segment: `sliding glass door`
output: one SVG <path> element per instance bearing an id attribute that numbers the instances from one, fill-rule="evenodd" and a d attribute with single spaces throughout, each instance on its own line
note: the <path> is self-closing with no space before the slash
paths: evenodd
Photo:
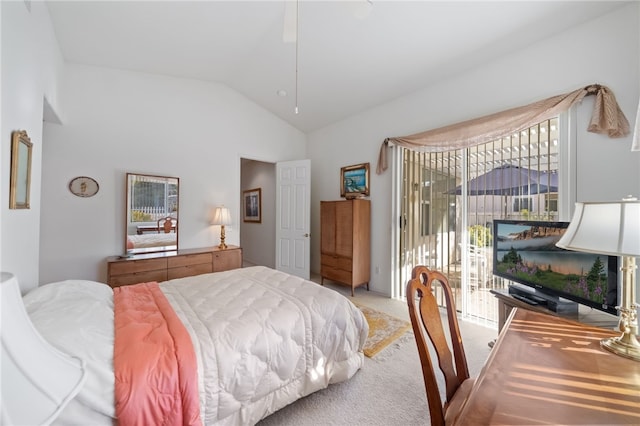
<path id="1" fill-rule="evenodd" d="M 399 289 L 395 293 L 404 298 L 404 288 L 414 266 L 420 264 L 440 271 L 447 275 L 456 297 L 458 310 L 466 317 L 482 322 L 497 323 L 497 302 L 491 293 L 492 289 L 505 287 L 508 283 L 493 277 L 492 224 L 493 219 L 517 219 L 558 220 L 558 180 L 558 118 L 549 120 L 505 138 L 472 148 L 441 153 L 421 153 L 400 148 L 397 152 L 401 159 L 397 163 L 400 201 L 397 264 Z"/>

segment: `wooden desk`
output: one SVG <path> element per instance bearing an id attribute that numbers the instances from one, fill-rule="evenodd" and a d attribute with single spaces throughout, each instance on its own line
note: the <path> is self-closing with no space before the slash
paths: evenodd
<path id="1" fill-rule="evenodd" d="M 600 340 L 619 333 L 524 309 L 515 308 L 508 319 L 456 422 L 457 425 L 538 425 L 543 424 L 588 425 L 640 424 L 640 363 L 608 352 L 600 347 Z"/>

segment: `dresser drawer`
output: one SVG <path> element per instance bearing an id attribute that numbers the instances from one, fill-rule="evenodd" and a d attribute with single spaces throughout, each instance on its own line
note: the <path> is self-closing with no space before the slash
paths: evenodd
<path id="1" fill-rule="evenodd" d="M 213 266 L 211 262 L 207 263 L 203 263 L 194 265 L 189 265 L 173 268 L 168 268 L 168 278 L 169 280 L 186 277 L 213 272 Z"/>
<path id="2" fill-rule="evenodd" d="M 203 253 L 199 254 L 184 255 L 173 257 L 168 258 L 168 268 L 174 268 L 192 265 L 207 264 L 211 265 L 213 257 L 212 258 L 212 253 Z"/>
<path id="3" fill-rule="evenodd" d="M 159 282 L 167 280 L 167 269 L 159 270 L 139 272 L 127 274 L 116 276 L 112 276 L 109 281 L 109 285 L 112 287 L 135 284 L 145 282 L 150 282 L 155 281 Z"/>
<path id="4" fill-rule="evenodd" d="M 321 264 L 329 267 L 346 271 L 352 271 L 352 259 L 343 256 L 327 255 L 321 255 Z"/>
<path id="5" fill-rule="evenodd" d="M 241 249 L 231 249 L 223 251 L 216 252 L 212 255 L 214 256 L 213 263 L 213 271 L 218 272 L 233 269 L 241 268 L 242 264 L 242 253 Z"/>
<path id="6" fill-rule="evenodd" d="M 110 276 L 113 277 L 120 275 L 133 274 L 135 273 L 146 272 L 157 270 L 166 270 L 167 266 L 167 258 L 159 258 L 157 259 L 153 259 L 117 262 L 111 263 L 109 265 Z"/>
<path id="7" fill-rule="evenodd" d="M 321 268 L 321 276 L 328 279 L 339 282 L 347 284 L 352 284 L 352 272 L 325 266 L 323 265 Z"/>

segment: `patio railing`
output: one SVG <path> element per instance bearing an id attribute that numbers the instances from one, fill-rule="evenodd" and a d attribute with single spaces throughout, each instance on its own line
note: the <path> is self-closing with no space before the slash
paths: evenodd
<path id="1" fill-rule="evenodd" d="M 131 223 L 151 222 L 155 222 L 160 219 L 168 216 L 168 212 L 167 212 L 165 207 L 133 207 L 132 210 Z"/>

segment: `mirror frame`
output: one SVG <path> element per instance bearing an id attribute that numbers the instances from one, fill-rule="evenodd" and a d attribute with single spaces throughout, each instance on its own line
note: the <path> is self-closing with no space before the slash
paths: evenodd
<path id="1" fill-rule="evenodd" d="M 129 255 L 175 251 L 179 249 L 179 197 L 180 185 L 179 178 L 175 177 L 134 173 L 126 173 L 125 188 L 125 253 Z M 156 213 L 148 213 L 152 215 L 149 221 L 135 222 L 131 220 L 132 213 L 131 204 L 132 204 L 131 193 L 132 185 L 136 177 L 146 178 L 150 180 L 159 181 L 163 181 L 167 184 L 176 184 L 176 192 L 175 211 L 168 212 L 164 211 Z M 163 240 L 166 234 L 159 229 L 157 221 L 167 217 L 171 217 L 175 220 L 175 224 L 169 234 L 175 233 L 175 245 L 154 245 L 152 236 L 157 235 L 159 239 Z M 144 247 L 135 247 L 135 239 L 144 239 Z M 148 237 L 149 238 L 142 238 L 142 234 Z M 153 234 L 148 234 L 149 230 Z"/>
<path id="2" fill-rule="evenodd" d="M 30 184 L 31 172 L 32 150 L 33 145 L 25 130 L 21 130 L 12 132 L 11 174 L 10 177 L 10 192 L 9 209 L 30 209 Z"/>

